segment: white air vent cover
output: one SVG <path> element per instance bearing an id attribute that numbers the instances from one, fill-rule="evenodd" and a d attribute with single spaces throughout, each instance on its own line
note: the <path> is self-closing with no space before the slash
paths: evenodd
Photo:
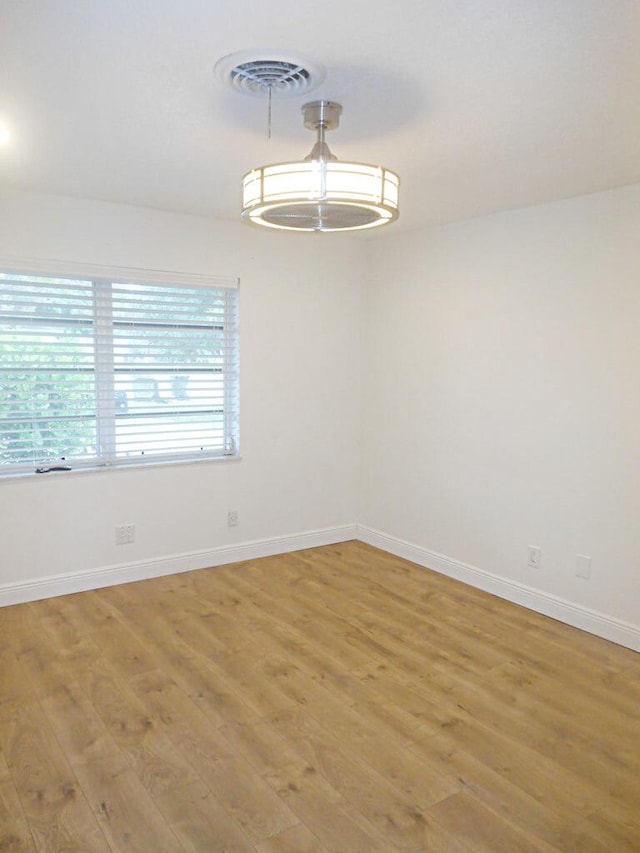
<path id="1" fill-rule="evenodd" d="M 243 51 L 225 56 L 216 63 L 215 68 L 216 73 L 223 81 L 238 91 L 257 97 L 282 97 L 306 94 L 321 83 L 325 75 L 324 69 L 316 63 L 292 53 L 265 49 L 261 50 Z"/>

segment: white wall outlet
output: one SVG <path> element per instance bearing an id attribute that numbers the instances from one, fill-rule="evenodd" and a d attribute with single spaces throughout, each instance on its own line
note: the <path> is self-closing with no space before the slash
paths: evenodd
<path id="1" fill-rule="evenodd" d="M 115 544 L 120 545 L 131 544 L 135 542 L 135 534 L 136 532 L 135 525 L 129 524 L 131 525 L 119 525 L 115 527 Z"/>
<path id="2" fill-rule="evenodd" d="M 229 511 L 227 521 L 228 527 L 234 527 L 238 526 L 238 511 L 234 510 L 235 511 Z"/>
<path id="3" fill-rule="evenodd" d="M 591 575 L 591 557 L 584 555 L 577 555 L 576 560 L 576 576 L 585 579 L 589 579 Z"/>
<path id="4" fill-rule="evenodd" d="M 540 568 L 541 558 L 541 549 L 536 546 L 528 546 L 527 555 L 528 553 L 527 562 L 527 566 L 536 569 Z"/>

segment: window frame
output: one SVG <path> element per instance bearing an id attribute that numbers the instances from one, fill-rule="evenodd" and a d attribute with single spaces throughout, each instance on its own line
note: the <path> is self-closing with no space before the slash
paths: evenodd
<path id="1" fill-rule="evenodd" d="M 0 258 L 0 274 L 74 280 L 91 283 L 93 318 L 91 329 L 94 357 L 93 368 L 94 408 L 96 443 L 91 456 L 43 462 L 44 469 L 62 466 L 67 470 L 90 471 L 172 464 L 187 464 L 239 458 L 239 279 L 235 277 L 186 274 L 181 272 L 72 263 L 58 260 L 30 261 Z M 116 437 L 117 411 L 115 387 L 118 370 L 115 361 L 116 341 L 113 314 L 114 297 L 110 287 L 118 284 L 180 288 L 202 288 L 214 292 L 224 293 L 222 365 L 222 447 L 201 451 L 172 449 L 166 452 L 151 452 L 147 455 L 118 456 L 116 452 Z M 16 463 L 0 463 L 0 481 L 38 473 L 33 462 L 20 461 Z M 111 341 L 110 350 L 103 347 L 106 340 Z M 187 328 L 189 324 L 184 320 L 182 327 Z"/>

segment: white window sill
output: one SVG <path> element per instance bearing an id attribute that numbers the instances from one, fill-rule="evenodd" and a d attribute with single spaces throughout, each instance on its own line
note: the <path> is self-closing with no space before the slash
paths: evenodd
<path id="1" fill-rule="evenodd" d="M 242 460 L 242 455 L 233 455 L 199 459 L 181 460 L 167 460 L 154 462 L 134 463 L 77 468 L 67 471 L 52 471 L 38 475 L 35 471 L 0 474 L 0 485 L 7 483 L 19 481 L 36 481 L 72 477 L 84 474 L 99 474 L 132 471 L 140 472 L 142 470 L 181 466 L 203 465 L 238 462 Z"/>

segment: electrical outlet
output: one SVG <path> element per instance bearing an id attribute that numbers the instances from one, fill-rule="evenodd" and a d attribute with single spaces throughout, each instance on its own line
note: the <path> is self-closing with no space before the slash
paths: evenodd
<path id="1" fill-rule="evenodd" d="M 536 546 L 528 546 L 528 553 L 527 566 L 536 569 L 540 568 L 541 556 L 541 549 Z"/>
<path id="2" fill-rule="evenodd" d="M 120 525 L 115 527 L 115 544 L 120 545 L 131 544 L 135 542 L 135 538 L 136 530 L 135 525 L 132 524 L 128 525 Z"/>
<path id="3" fill-rule="evenodd" d="M 238 526 L 238 511 L 228 511 L 228 517 L 227 521 L 228 527 L 234 527 Z"/>
<path id="4" fill-rule="evenodd" d="M 585 579 L 590 579 L 591 571 L 591 557 L 584 555 L 577 555 L 576 560 L 576 576 Z"/>

